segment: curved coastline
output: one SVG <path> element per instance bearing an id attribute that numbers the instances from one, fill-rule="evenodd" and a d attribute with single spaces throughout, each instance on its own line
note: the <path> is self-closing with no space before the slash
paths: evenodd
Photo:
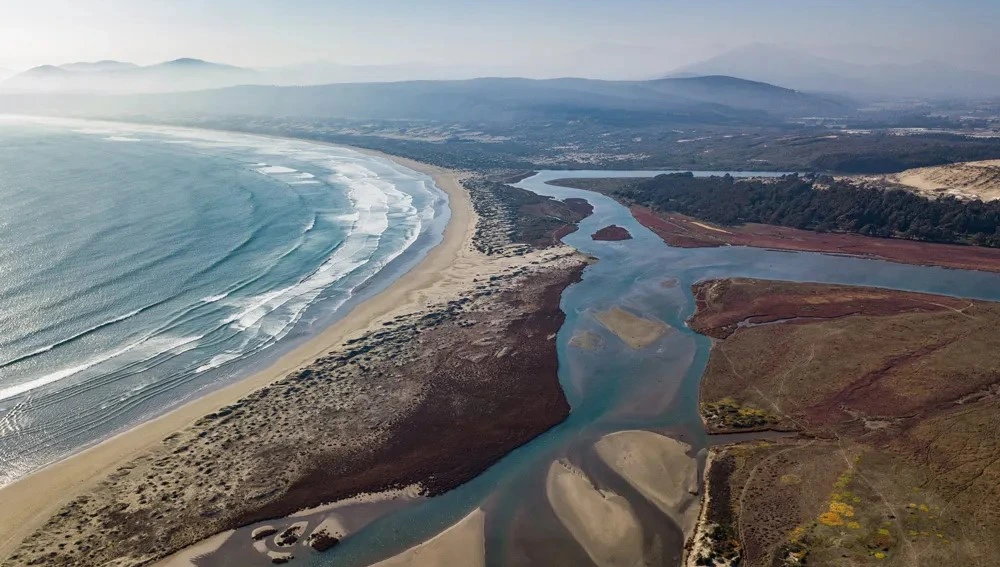
<path id="1" fill-rule="evenodd" d="M 349 148 L 359 152 L 391 160 L 398 164 L 430 176 L 438 187 L 447 194 L 450 216 L 441 240 L 416 264 L 381 291 L 356 305 L 330 326 L 283 355 L 268 366 L 234 383 L 200 397 L 170 412 L 39 470 L 0 489 L 0 506 L 7 511 L 0 520 L 0 558 L 7 557 L 22 540 L 67 502 L 111 472 L 123 462 L 135 457 L 174 432 L 192 424 L 204 415 L 217 410 L 309 363 L 342 343 L 345 339 L 368 330 L 373 320 L 419 307 L 435 296 L 435 290 L 447 277 L 449 267 L 461 259 L 471 240 L 475 225 L 471 201 L 459 183 L 461 173 L 365 149 Z"/>

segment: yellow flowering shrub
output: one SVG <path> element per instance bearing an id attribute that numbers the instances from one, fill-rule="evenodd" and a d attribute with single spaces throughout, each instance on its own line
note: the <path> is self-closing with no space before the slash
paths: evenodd
<path id="1" fill-rule="evenodd" d="M 829 511 L 825 512 L 819 516 L 819 521 L 825 525 L 832 526 L 840 526 L 844 525 L 844 521 L 841 515 L 835 512 Z"/>
<path id="2" fill-rule="evenodd" d="M 833 512 L 845 517 L 853 517 L 855 513 L 854 511 L 854 507 L 848 504 L 841 502 L 835 502 L 830 503 L 829 507 L 829 511 Z"/>

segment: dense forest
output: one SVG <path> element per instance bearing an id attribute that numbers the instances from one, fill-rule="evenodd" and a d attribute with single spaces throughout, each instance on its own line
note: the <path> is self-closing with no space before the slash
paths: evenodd
<path id="1" fill-rule="evenodd" d="M 677 173 L 629 183 L 614 191 L 614 195 L 626 201 L 665 211 L 675 212 L 722 224 L 760 223 L 829 232 L 851 232 L 874 236 L 1000 247 L 1000 202 L 964 201 L 948 196 L 932 200 L 898 189 L 863 188 L 825 176 L 791 175 L 770 179 L 736 179 L 730 176 L 695 177 L 690 173 Z"/>

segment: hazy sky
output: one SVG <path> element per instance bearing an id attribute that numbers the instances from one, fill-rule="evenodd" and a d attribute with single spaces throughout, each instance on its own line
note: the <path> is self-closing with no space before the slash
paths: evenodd
<path id="1" fill-rule="evenodd" d="M 273 66 L 319 60 L 353 64 L 417 62 L 453 65 L 480 65 L 487 68 L 509 67 L 531 72 L 591 62 L 600 68 L 628 58 L 632 70 L 666 71 L 750 42 L 791 43 L 812 47 L 853 46 L 853 52 L 870 52 L 869 47 L 887 47 L 887 58 L 938 59 L 1000 73 L 999 0 L 394 0 L 0 0 L 0 67 L 20 69 L 40 64 L 105 59 L 127 60 L 145 64 L 185 56 L 248 66 Z"/>

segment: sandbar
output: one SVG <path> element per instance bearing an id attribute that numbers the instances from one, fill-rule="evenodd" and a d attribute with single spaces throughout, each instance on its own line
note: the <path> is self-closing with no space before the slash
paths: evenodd
<path id="1" fill-rule="evenodd" d="M 642 495 L 679 524 L 688 537 L 693 530 L 696 518 L 696 507 L 691 505 L 698 490 L 697 464 L 694 458 L 689 456 L 690 446 L 674 439 L 648 431 L 633 430 L 613 433 L 603 437 L 594 445 L 598 456 Z"/>
<path id="2" fill-rule="evenodd" d="M 637 350 L 647 347 L 660 339 L 670 328 L 662 321 L 640 317 L 619 307 L 615 307 L 608 310 L 597 312 L 594 317 L 606 328 L 621 339 L 631 348 Z"/>
<path id="3" fill-rule="evenodd" d="M 644 565 L 643 533 L 640 521 L 628 501 L 621 496 L 610 491 L 597 489 L 584 473 L 561 461 L 555 461 L 549 468 L 546 485 L 547 498 L 557 517 L 597 566 L 630 567 Z"/>

